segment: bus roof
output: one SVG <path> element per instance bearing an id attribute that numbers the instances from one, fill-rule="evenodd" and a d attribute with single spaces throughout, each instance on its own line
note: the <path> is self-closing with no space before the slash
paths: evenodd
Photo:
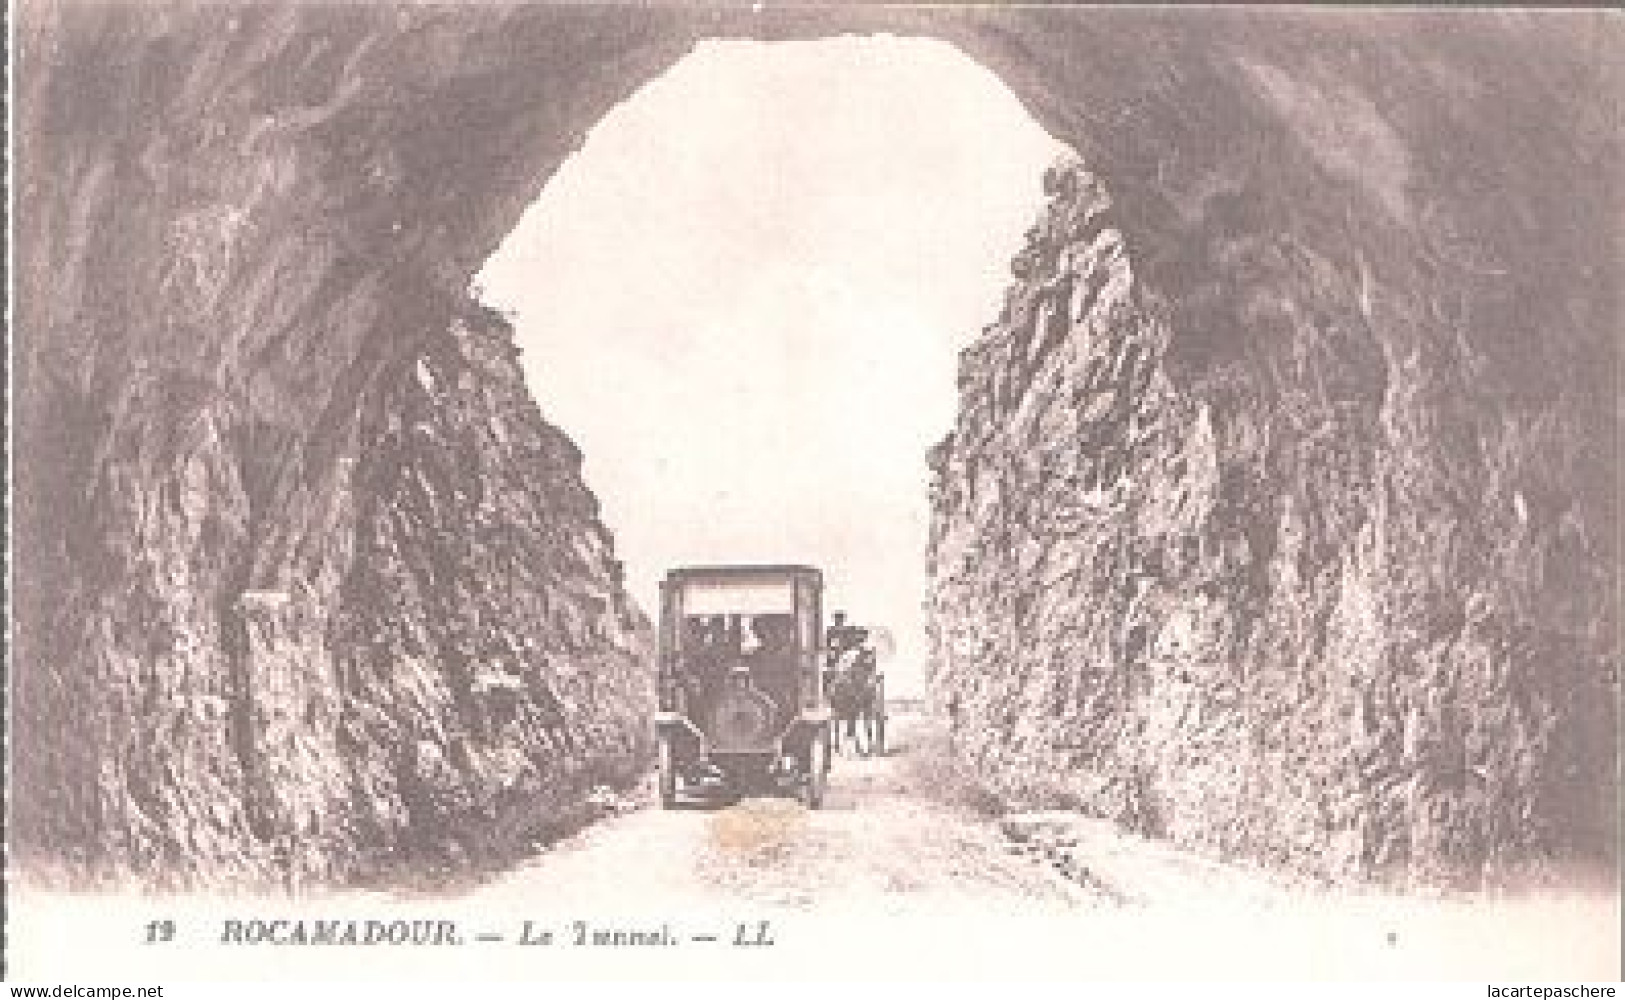
<path id="1" fill-rule="evenodd" d="M 666 573 L 666 580 L 673 583 L 694 579 L 744 578 L 809 576 L 821 581 L 821 572 L 815 567 L 797 564 L 720 564 L 716 565 L 688 566 L 673 568 Z"/>

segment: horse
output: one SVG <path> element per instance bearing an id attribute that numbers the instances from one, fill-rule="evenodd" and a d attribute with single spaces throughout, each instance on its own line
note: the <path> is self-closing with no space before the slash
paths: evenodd
<path id="1" fill-rule="evenodd" d="M 849 739 L 861 755 L 867 756 L 882 748 L 882 713 L 880 703 L 880 685 L 878 677 L 872 670 L 858 670 L 854 662 L 845 662 L 832 672 L 829 687 L 829 699 L 832 711 L 831 730 L 831 748 L 840 754 Z"/>

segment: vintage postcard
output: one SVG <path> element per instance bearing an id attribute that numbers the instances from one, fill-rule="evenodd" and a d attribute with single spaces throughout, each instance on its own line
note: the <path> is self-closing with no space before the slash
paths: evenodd
<path id="1" fill-rule="evenodd" d="M 10 7 L 10 362 L 5 975 L 12 982 L 144 987 L 187 980 L 950 979 L 1607 981 L 1619 979 L 1621 18 L 1605 11 L 1381 10 L 824 3 L 608 4 L 14 0 Z"/>

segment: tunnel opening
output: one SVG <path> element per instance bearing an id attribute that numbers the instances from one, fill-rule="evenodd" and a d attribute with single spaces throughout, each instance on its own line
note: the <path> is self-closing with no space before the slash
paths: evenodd
<path id="1" fill-rule="evenodd" d="M 671 566 L 696 563 L 809 562 L 825 570 L 829 606 L 888 629 L 895 639 L 892 691 L 919 696 L 923 682 L 925 558 L 928 511 L 926 453 L 954 424 L 958 353 L 998 311 L 1012 259 L 1039 203 L 1042 171 L 1066 153 L 993 73 L 946 41 L 885 35 L 790 41 L 708 40 L 606 115 L 553 177 L 475 279 L 476 296 L 512 318 L 531 390 L 553 420 L 583 447 L 586 478 L 601 502 L 632 591 L 644 608 L 656 607 L 656 581 Z"/>

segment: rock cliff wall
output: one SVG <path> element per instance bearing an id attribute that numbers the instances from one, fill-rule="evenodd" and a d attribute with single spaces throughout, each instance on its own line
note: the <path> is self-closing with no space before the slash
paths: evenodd
<path id="1" fill-rule="evenodd" d="M 93 679 L 52 672 L 54 700 L 40 703 L 41 678 L 19 673 L 17 695 L 20 712 L 21 726 L 74 733 L 88 710 L 115 751 L 97 760 L 88 748 L 21 729 L 59 757 L 22 763 L 18 771 L 36 780 L 46 766 L 63 791 L 75 791 L 73 763 L 96 764 L 90 830 L 58 826 L 85 817 L 25 802 L 22 848 L 38 851 L 46 830 L 75 835 L 72 878 L 135 879 L 166 886 L 225 879 L 289 885 L 370 877 L 414 879 L 500 858 L 536 832 L 575 821 L 592 786 L 634 781 L 650 758 L 646 723 L 653 704 L 651 629 L 622 587 L 621 570 L 571 441 L 545 421 L 527 391 L 508 323 L 482 306 L 466 302 L 446 328 L 398 338 L 389 356 L 376 358 L 343 432 L 325 441 L 319 478 L 286 475 L 309 457 L 267 425 L 217 398 L 179 451 L 185 472 L 180 488 L 145 508 L 166 548 L 143 558 L 169 557 L 190 571 L 169 599 L 98 610 L 81 596 L 59 609 L 58 633 L 82 640 L 107 659 Z M 154 630 L 144 656 L 125 659 L 110 638 Z M 111 678 L 142 687 L 103 709 Z M 251 540 L 255 557 L 231 558 Z"/>
<path id="2" fill-rule="evenodd" d="M 1410 320 L 1364 262 L 1360 240 L 1323 248 L 1261 220 L 1282 218 L 1213 191 L 1186 254 L 1201 261 L 1147 279 L 1101 180 L 1075 162 L 1046 175 L 1047 205 L 1012 268 L 1015 279 L 1000 317 L 962 357 L 958 426 L 933 452 L 932 619 L 936 697 L 954 721 L 955 747 L 1008 802 L 1078 808 L 1224 856 L 1260 859 L 1328 878 L 1459 884 L 1527 878 L 1540 865 L 1609 858 L 1614 830 L 1616 621 L 1607 488 L 1591 472 L 1610 461 L 1608 398 L 1566 339 L 1530 327 L 1507 341 L 1480 342 L 1447 308 L 1472 309 L 1443 284 Z M 1240 310 L 1215 311 L 1229 281 Z"/>
<path id="3" fill-rule="evenodd" d="M 19 245 L 17 268 L 16 599 L 11 694 L 13 850 L 26 866 L 64 866 L 66 879 L 165 884 L 347 879 L 393 859 L 451 861 L 569 812 L 586 782 L 623 778 L 639 764 L 648 673 L 646 624 L 629 603 L 572 445 L 541 420 L 525 391 L 504 326 L 463 299 L 469 273 L 578 135 L 550 116 L 602 114 L 624 90 L 564 67 L 494 88 L 489 74 L 520 44 L 585 60 L 628 41 L 591 13 L 539 23 L 524 40 L 503 36 L 501 18 L 353 6 L 35 5 L 19 10 Z M 432 142 L 398 118 L 422 98 L 410 77 L 444 84 L 467 136 Z M 520 165 L 521 182 L 489 192 L 498 223 L 459 205 L 490 163 Z M 549 90 L 562 77 L 599 86 L 563 108 Z M 393 131 L 405 143 L 387 151 L 375 142 Z"/>
<path id="4" fill-rule="evenodd" d="M 335 738 L 347 772 L 345 815 L 358 855 L 389 853 L 451 861 L 499 856 L 531 830 L 569 822 L 593 785 L 630 783 L 652 757 L 647 720 L 654 707 L 652 631 L 626 593 L 612 540 L 598 519 L 598 503 L 581 481 L 581 455 L 570 440 L 544 420 L 524 384 L 512 330 L 501 317 L 471 303 L 449 328 L 397 363 L 364 402 L 352 489 L 359 500 L 355 546 L 329 637 L 344 703 Z"/>

